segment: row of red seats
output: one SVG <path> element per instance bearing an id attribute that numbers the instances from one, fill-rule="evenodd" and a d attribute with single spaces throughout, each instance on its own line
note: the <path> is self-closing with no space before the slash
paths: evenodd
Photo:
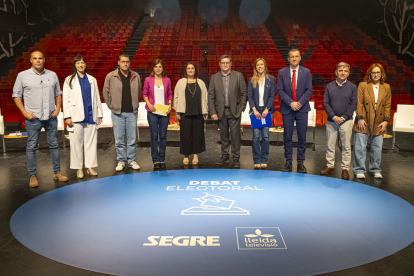
<path id="1" fill-rule="evenodd" d="M 313 74 L 320 74 L 326 82 L 330 81 L 333 77 L 332 71 L 334 67 L 333 65 L 334 61 L 344 61 L 348 63 L 353 67 L 360 67 L 359 79 L 363 79 L 366 71 L 371 64 L 376 63 L 380 63 L 384 65 L 387 74 L 392 75 L 392 81 L 388 81 L 397 93 L 408 92 L 404 89 L 403 81 L 411 81 L 414 75 L 409 67 L 403 65 L 402 61 L 395 59 L 397 58 L 381 47 L 371 39 L 367 39 L 368 36 L 351 24 L 347 23 L 335 25 L 319 25 L 316 32 L 310 32 L 307 28 L 293 29 L 292 19 L 284 19 L 279 17 L 274 20 L 281 26 L 282 32 L 289 41 L 291 43 L 299 38 L 299 46 L 305 46 L 313 45 L 314 49 L 311 56 L 305 62 L 305 66 L 309 68 Z M 378 49 L 381 49 L 382 54 L 387 53 L 390 58 L 386 60 L 381 60 L 381 55 L 371 55 L 367 54 L 366 50 L 354 49 L 354 41 L 359 37 L 347 37 L 348 32 L 354 34 L 356 32 L 368 46 L 374 46 Z M 387 66 L 388 60 L 393 60 L 398 67 L 403 67 L 404 74 L 397 74 L 394 66 Z M 307 36 L 317 37 L 317 40 L 307 41 Z M 347 53 L 343 50 L 340 54 L 336 53 L 336 49 L 346 49 Z"/>
<path id="2" fill-rule="evenodd" d="M 103 83 L 106 75 L 113 67 L 118 55 L 121 53 L 132 33 L 134 27 L 143 13 L 142 10 L 136 11 L 115 11 L 111 10 L 106 12 L 82 14 L 78 14 L 64 22 L 34 46 L 24 53 L 21 58 L 17 59 L 17 69 L 10 72 L 8 76 L 1 79 L 0 86 L 0 93 L 2 96 L 0 102 L 0 107 L 4 116 L 5 122 L 22 120 L 20 113 L 11 99 L 12 89 L 14 83 L 18 72 L 30 68 L 31 64 L 29 63 L 30 53 L 35 50 L 40 50 L 45 54 L 46 60 L 46 68 L 55 71 L 59 77 L 61 88 L 65 78 L 72 73 L 72 65 L 74 55 L 83 54 L 88 67 L 88 72 L 97 78 L 100 90 L 102 90 Z"/>

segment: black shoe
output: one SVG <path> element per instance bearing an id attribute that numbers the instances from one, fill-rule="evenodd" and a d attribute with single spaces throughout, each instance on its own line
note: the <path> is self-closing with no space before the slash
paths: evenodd
<path id="1" fill-rule="evenodd" d="M 297 172 L 300 173 L 307 173 L 307 170 L 303 163 L 304 162 L 299 162 L 297 165 Z"/>
<path id="2" fill-rule="evenodd" d="M 222 164 L 227 163 L 229 162 L 229 158 L 227 157 L 222 156 L 219 160 L 219 161 L 216 162 L 216 165 L 224 165 Z"/>
<path id="3" fill-rule="evenodd" d="M 161 162 L 160 164 L 160 168 L 163 169 L 167 168 L 166 167 L 166 166 L 165 162 Z"/>
<path id="4" fill-rule="evenodd" d="M 292 172 L 292 163 L 287 161 L 286 162 L 284 166 L 281 170 L 281 171 L 288 172 Z"/>
<path id="5" fill-rule="evenodd" d="M 154 169 L 160 169 L 160 163 L 154 163 Z"/>
<path id="6" fill-rule="evenodd" d="M 239 159 L 233 159 L 233 167 L 236 168 L 240 168 L 240 163 Z"/>

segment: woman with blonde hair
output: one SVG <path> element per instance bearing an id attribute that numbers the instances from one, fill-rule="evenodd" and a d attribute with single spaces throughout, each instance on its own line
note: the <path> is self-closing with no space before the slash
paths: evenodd
<path id="1" fill-rule="evenodd" d="M 255 62 L 253 73 L 253 77 L 249 79 L 248 90 L 248 99 L 250 107 L 250 113 L 255 115 L 256 119 L 265 118 L 269 112 L 273 115 L 274 109 L 274 101 L 276 89 L 275 78 L 268 73 L 266 62 L 263 58 L 258 58 Z M 269 127 L 253 128 L 253 136 L 252 147 L 254 166 L 255 169 L 266 169 L 268 160 L 269 150 Z M 262 139 L 260 142 L 260 135 Z"/>
<path id="2" fill-rule="evenodd" d="M 380 166 L 383 141 L 383 136 L 387 131 L 387 126 L 390 119 L 391 101 L 391 90 L 390 85 L 385 83 L 386 77 L 384 69 L 381 64 L 375 63 L 370 66 L 364 79 L 358 86 L 358 99 L 355 123 L 353 129 L 355 132 L 355 144 L 354 173 L 358 179 L 365 179 L 366 144 L 370 141 L 371 155 L 369 165 L 369 170 L 374 176 L 374 178 L 382 178 Z"/>

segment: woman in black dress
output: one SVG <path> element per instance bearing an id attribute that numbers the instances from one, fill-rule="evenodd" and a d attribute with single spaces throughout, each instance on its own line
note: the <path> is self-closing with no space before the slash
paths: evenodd
<path id="1" fill-rule="evenodd" d="M 185 156 L 183 162 L 184 166 L 189 164 L 189 155 L 194 154 L 192 162 L 193 165 L 197 165 L 199 161 L 198 158 L 198 154 L 205 151 L 204 120 L 206 120 L 208 115 L 208 93 L 205 83 L 200 79 L 198 79 L 198 71 L 196 65 L 190 61 L 185 68 L 184 78 L 180 79 L 177 83 L 174 92 L 174 108 L 176 111 L 176 119 L 180 121 L 180 153 Z"/>

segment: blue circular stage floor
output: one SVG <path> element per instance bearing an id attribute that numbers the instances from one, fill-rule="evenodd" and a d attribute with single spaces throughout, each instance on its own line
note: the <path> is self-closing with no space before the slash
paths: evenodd
<path id="1" fill-rule="evenodd" d="M 326 177 L 271 171 L 233 170 L 191 170 L 163 171 L 116 176 L 84 182 L 57 189 L 37 197 L 20 207 L 14 214 L 10 223 L 12 234 L 26 247 L 48 258 L 73 266 L 97 272 L 121 275 L 311 275 L 340 270 L 368 263 L 388 256 L 404 248 L 414 241 L 414 207 L 402 199 L 382 190 L 358 183 Z"/>

